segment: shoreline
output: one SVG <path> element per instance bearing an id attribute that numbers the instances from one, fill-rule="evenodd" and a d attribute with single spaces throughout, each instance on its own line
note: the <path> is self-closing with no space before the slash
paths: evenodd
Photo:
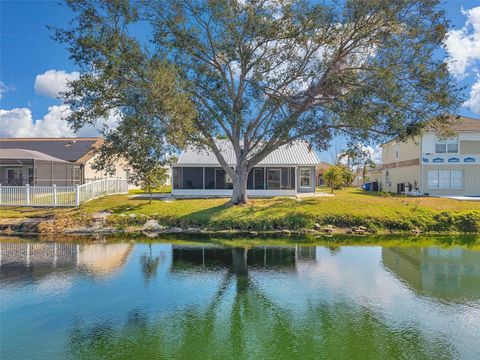
<path id="1" fill-rule="evenodd" d="M 110 226 L 103 221 L 99 221 L 89 224 L 85 224 L 48 218 L 28 218 L 26 219 L 0 219 L 0 236 L 70 236 L 127 235 L 143 235 L 150 238 L 154 238 L 163 235 L 236 235 L 257 236 L 280 235 L 287 236 L 291 235 L 296 236 L 309 235 L 316 238 L 331 237 L 336 235 L 354 237 L 392 235 L 414 236 L 457 235 L 478 235 L 478 232 L 438 231 L 434 232 L 415 230 L 368 229 L 364 226 L 352 227 L 335 227 L 331 225 L 325 225 L 315 224 L 315 229 L 281 229 L 259 230 L 237 229 L 213 229 L 196 227 L 192 226 L 187 228 L 163 226 L 159 224 L 154 220 L 148 220 L 144 226 Z"/>

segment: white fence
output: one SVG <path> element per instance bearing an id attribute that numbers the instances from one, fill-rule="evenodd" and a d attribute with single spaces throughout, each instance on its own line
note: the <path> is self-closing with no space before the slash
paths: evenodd
<path id="1" fill-rule="evenodd" d="M 48 207 L 69 207 L 78 206 L 82 203 L 101 196 L 117 194 L 128 193 L 128 185 L 127 180 L 121 179 L 103 179 L 81 185 L 71 186 L 0 186 L 0 205 L 5 206 L 25 206 Z"/>

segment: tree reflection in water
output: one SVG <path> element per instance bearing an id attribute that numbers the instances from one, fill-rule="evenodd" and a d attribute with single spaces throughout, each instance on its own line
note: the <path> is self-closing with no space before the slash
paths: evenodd
<path id="1" fill-rule="evenodd" d="M 146 287 L 150 282 L 151 280 L 155 279 L 160 261 L 161 261 L 160 256 L 153 256 L 152 249 L 152 245 L 148 243 L 149 250 L 149 254 L 143 254 L 140 258 L 141 265 L 142 271 Z"/>
<path id="2" fill-rule="evenodd" d="M 230 263 L 206 306 L 191 306 L 177 309 L 165 315 L 153 318 L 140 310 L 134 309 L 128 315 L 126 323 L 120 326 L 106 322 L 92 327 L 85 326 L 78 321 L 72 329 L 69 337 L 68 354 L 71 359 L 186 359 L 311 359 L 325 358 L 348 359 L 376 359 L 399 358 L 426 359 L 430 358 L 445 359 L 458 357 L 448 340 L 440 336 L 425 335 L 418 326 L 411 324 L 397 328 L 387 325 L 387 321 L 370 308 L 353 304 L 342 298 L 329 301 L 320 296 L 318 301 L 309 303 L 300 309 L 294 309 L 271 298 L 255 279 L 254 271 L 249 271 L 249 251 L 244 248 L 231 248 Z M 141 264 L 153 264 L 150 258 Z M 141 265 L 146 269 L 157 268 L 148 266 Z M 151 271 L 145 272 L 150 279 Z"/>

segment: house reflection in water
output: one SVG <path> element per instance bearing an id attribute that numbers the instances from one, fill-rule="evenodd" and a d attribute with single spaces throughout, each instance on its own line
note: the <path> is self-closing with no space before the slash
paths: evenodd
<path id="1" fill-rule="evenodd" d="M 173 260 L 172 271 L 192 270 L 192 268 L 197 268 L 204 271 L 213 270 L 228 269 L 237 274 L 247 273 L 248 269 L 259 270 L 296 271 L 296 266 L 298 261 L 315 261 L 316 255 L 316 247 L 302 247 L 298 246 L 292 247 L 270 246 L 265 246 L 249 248 L 233 247 L 231 248 L 212 245 L 206 245 L 202 246 L 196 245 L 173 245 L 172 252 Z"/>
<path id="2" fill-rule="evenodd" d="M 0 278 L 2 282 L 35 281 L 48 276 L 53 273 L 68 272 L 72 270 L 80 270 L 94 277 L 104 277 L 115 273 L 123 267 L 134 245 L 128 243 L 108 244 L 86 244 L 52 243 L 0 242 Z"/>
<path id="3" fill-rule="evenodd" d="M 442 300 L 467 301 L 480 298 L 480 252 L 477 252 L 459 248 L 444 250 L 440 248 L 383 248 L 382 253 L 383 265 L 397 277 L 418 293 Z"/>

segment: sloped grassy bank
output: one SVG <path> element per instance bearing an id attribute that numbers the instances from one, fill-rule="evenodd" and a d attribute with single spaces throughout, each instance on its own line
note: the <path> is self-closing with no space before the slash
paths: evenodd
<path id="1" fill-rule="evenodd" d="M 247 206 L 230 206 L 228 199 L 193 199 L 161 201 L 157 200 L 151 201 L 131 198 L 127 194 L 100 198 L 87 203 L 76 209 L 60 209 L 4 208 L 0 209 L 0 228 L 12 230 L 16 232 L 42 232 L 49 233 L 70 231 L 79 228 L 93 229 L 100 232 L 107 228 L 111 231 L 124 232 L 143 231 L 148 221 L 155 221 L 162 232 L 179 232 L 183 231 L 198 232 L 232 231 L 241 232 L 276 232 L 287 231 L 303 232 L 314 231 L 321 232 L 324 227 L 330 225 L 339 233 L 355 227 L 364 227 L 369 233 L 410 232 L 449 233 L 480 233 L 480 201 L 463 202 L 454 200 L 426 197 L 411 197 L 383 196 L 352 189 L 336 192 L 334 197 L 318 197 L 298 200 L 286 198 L 252 199 Z"/>
<path id="2" fill-rule="evenodd" d="M 125 215 L 110 215 L 107 219 L 107 224 L 116 228 L 123 229 L 134 227 L 142 228 L 148 220 L 155 220 L 160 224 L 168 228 L 187 229 L 197 228 L 217 231 L 228 230 L 244 231 L 307 230 L 319 230 L 323 227 L 329 225 L 344 230 L 361 227 L 365 227 L 368 232 L 374 233 L 386 231 L 396 231 L 400 232 L 415 231 L 442 233 L 440 232 L 480 233 L 480 211 L 453 212 L 449 211 L 434 212 L 430 211 L 418 211 L 410 216 L 385 217 L 350 214 L 324 214 L 320 215 L 299 213 L 290 213 L 281 215 L 260 217 L 238 216 L 225 216 L 189 215 L 180 217 L 156 215 L 135 214 Z"/>

